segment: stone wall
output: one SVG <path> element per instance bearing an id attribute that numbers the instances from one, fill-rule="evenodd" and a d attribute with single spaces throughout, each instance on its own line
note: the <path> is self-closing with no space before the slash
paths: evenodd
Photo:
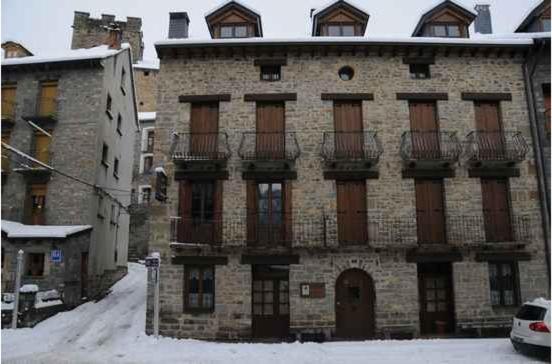
<path id="1" fill-rule="evenodd" d="M 71 45 L 71 49 L 86 48 L 95 47 L 99 45 L 106 44 L 107 34 L 106 27 L 113 23 L 117 24 L 122 32 L 122 43 L 130 43 L 132 50 L 133 62 L 141 60 L 143 56 L 144 45 L 142 40 L 143 36 L 141 29 L 142 25 L 142 19 L 134 17 L 127 17 L 127 21 L 115 20 L 115 15 L 102 14 L 101 19 L 90 18 L 90 13 L 85 12 L 75 11 L 73 26 L 73 32 Z"/>
<path id="2" fill-rule="evenodd" d="M 402 179 L 399 149 L 402 132 L 410 130 L 408 101 L 397 100 L 396 92 L 447 92 L 448 101 L 437 101 L 440 129 L 457 132 L 461 140 L 476 127 L 473 101 L 462 101 L 461 92 L 509 92 L 513 100 L 500 103 L 504 129 L 521 131 L 527 143 L 531 142 L 520 55 L 514 57 L 444 56 L 437 54 L 435 64 L 431 66 L 431 80 L 412 80 L 401 56 L 385 53 L 381 56 L 345 53 L 338 55 L 329 51 L 327 55 L 317 53 L 287 54 L 287 65 L 282 67 L 282 80 L 278 82 L 259 81 L 259 68 L 253 65 L 254 55 L 162 59 L 159 77 L 158 111 L 156 125 L 155 165 L 163 165 L 169 176 L 167 204 L 153 203 L 149 250 L 161 252 L 161 333 L 170 336 L 205 338 L 247 338 L 251 329 L 251 266 L 239 263 L 239 251 L 245 248 L 243 240 L 236 248 L 238 252 L 228 253 L 229 245 L 224 243 L 219 255 L 229 255 L 229 265 L 216 266 L 215 313 L 196 315 L 182 313 L 183 266 L 170 264 L 171 256 L 180 254 L 169 247 L 169 216 L 177 216 L 178 200 L 178 183 L 173 180 L 174 167 L 169 154 L 171 133 L 189 131 L 190 103 L 178 103 L 177 95 L 195 94 L 202 95 L 229 93 L 232 101 L 219 103 L 219 129 L 228 134 L 232 156 L 228 163 L 230 179 L 223 183 L 223 219 L 230 219 L 245 211 L 246 192 L 237 151 L 243 132 L 255 130 L 255 102 L 244 102 L 244 93 L 297 93 L 297 101 L 287 101 L 285 107 L 286 131 L 295 131 L 302 153 L 296 163 L 298 178 L 292 182 L 294 219 L 320 219 L 323 213 L 331 216 L 336 214 L 336 182 L 323 179 L 320 152 L 323 131 L 333 131 L 333 102 L 321 100 L 321 93 L 374 93 L 374 100 L 362 103 L 364 130 L 377 132 L 384 149 L 379 165 L 379 178 L 367 181 L 368 218 L 383 217 L 415 222 L 415 195 L 413 179 Z M 395 325 L 413 326 L 419 333 L 417 273 L 416 264 L 405 262 L 405 249 L 394 252 L 385 248 L 344 252 L 322 249 L 316 254 L 300 253 L 300 264 L 290 266 L 291 328 L 332 330 L 335 324 L 333 303 L 336 277 L 347 267 L 360 266 L 373 278 L 376 289 L 376 331 Z M 533 220 L 532 237 L 527 249 L 532 255 L 532 261 L 519 263 L 521 292 L 521 302 L 539 296 L 548 296 L 548 290 L 538 209 L 537 184 L 531 147 L 526 159 L 518 165 L 522 176 L 509 179 L 513 216 L 529 216 Z M 488 262 L 478 262 L 468 248 L 463 254 L 463 261 L 452 264 L 457 322 L 479 320 L 487 314 L 496 319 L 505 317 L 505 312 L 496 312 L 490 304 Z M 466 164 L 456 166 L 456 177 L 444 180 L 446 216 L 482 216 L 481 180 L 469 177 Z M 308 302 L 300 298 L 298 283 L 306 279 L 326 283 L 327 297 L 319 302 Z M 340 81 L 337 72 L 344 65 L 352 66 L 356 73 L 352 81 Z M 188 255 L 198 254 L 189 250 Z"/>
<path id="3" fill-rule="evenodd" d="M 142 68 L 135 65 L 134 68 L 134 76 L 137 95 L 138 108 L 140 112 L 149 112 L 156 111 L 157 82 L 159 71 L 158 69 L 146 68 Z"/>

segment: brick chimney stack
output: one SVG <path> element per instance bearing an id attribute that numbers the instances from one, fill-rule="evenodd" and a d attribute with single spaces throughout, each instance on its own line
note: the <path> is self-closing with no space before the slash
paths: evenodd
<path id="1" fill-rule="evenodd" d="M 111 23 L 106 27 L 107 33 L 107 39 L 105 43 L 106 44 L 108 45 L 109 49 L 121 49 L 122 32 L 121 31 L 120 27 L 115 23 Z"/>

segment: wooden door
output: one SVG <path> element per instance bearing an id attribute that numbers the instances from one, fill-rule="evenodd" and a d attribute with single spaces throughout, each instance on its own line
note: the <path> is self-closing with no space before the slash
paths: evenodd
<path id="1" fill-rule="evenodd" d="M 16 85 L 10 85 L 2 87 L 2 105 L 1 111 L 2 115 L 2 119 L 11 119 L 14 117 L 15 107 Z"/>
<path id="2" fill-rule="evenodd" d="M 489 242 L 512 241 L 513 239 L 509 203 L 509 192 L 507 179 L 481 179 L 482 196 L 482 200 L 486 240 Z"/>
<path id="3" fill-rule="evenodd" d="M 83 299 L 88 297 L 88 252 L 82 252 L 81 255 L 81 298 L 84 298 Z"/>
<path id="4" fill-rule="evenodd" d="M 476 127 L 478 132 L 477 141 L 477 145 L 480 159 L 487 160 L 504 159 L 506 156 L 499 111 L 499 102 L 475 102 L 475 107 Z"/>
<path id="5" fill-rule="evenodd" d="M 285 155 L 285 104 L 282 102 L 257 102 L 256 144 L 256 157 L 259 159 L 284 159 Z"/>
<path id="6" fill-rule="evenodd" d="M 368 241 L 367 223 L 366 190 L 366 184 L 364 180 L 359 181 L 336 181 L 337 195 L 337 209 L 338 239 L 341 244 L 362 244 Z"/>
<path id="7" fill-rule="evenodd" d="M 204 157 L 210 159 L 217 159 L 218 145 L 218 117 L 219 119 L 218 103 L 194 103 L 191 108 L 190 139 L 190 152 L 192 156 L 199 157 Z"/>
<path id="8" fill-rule="evenodd" d="M 50 146 L 51 138 L 48 136 L 40 132 L 36 132 L 34 142 L 34 157 L 39 161 L 48 165 L 50 161 Z"/>
<path id="9" fill-rule="evenodd" d="M 30 190 L 30 223 L 33 225 L 45 225 L 45 208 L 46 200 L 45 200 L 47 189 L 46 185 L 39 184 L 35 185 L 31 185 Z"/>
<path id="10" fill-rule="evenodd" d="M 290 318 L 289 309 L 289 266 L 285 265 L 253 265 L 252 308 L 252 334 L 253 338 L 262 339 L 286 339 L 289 335 L 289 326 Z"/>
<path id="11" fill-rule="evenodd" d="M 419 102 L 409 102 L 412 149 L 413 157 L 416 159 L 422 159 L 431 160 L 440 159 L 440 146 L 439 129 L 436 114 L 436 106 L 435 102 L 428 102 L 423 101 Z"/>
<path id="12" fill-rule="evenodd" d="M 422 334 L 445 334 L 454 331 L 454 304 L 451 267 L 450 263 L 427 263 L 418 265 L 419 302 L 420 304 L 420 328 Z"/>
<path id="13" fill-rule="evenodd" d="M 57 114 L 57 98 L 58 86 L 57 81 L 50 81 L 48 82 L 42 82 L 41 85 L 39 104 L 39 116 L 51 116 Z"/>
<path id="14" fill-rule="evenodd" d="M 362 108 L 362 101 L 334 101 L 334 116 L 335 138 L 335 157 L 338 159 L 354 159 L 363 157 L 364 136 L 363 133 Z"/>
<path id="15" fill-rule="evenodd" d="M 336 334 L 336 337 L 350 339 L 367 339 L 374 337 L 375 325 L 375 317 L 374 312 L 375 294 L 373 281 L 367 273 L 359 269 L 349 269 L 340 274 L 336 282 L 335 291 Z"/>
<path id="16" fill-rule="evenodd" d="M 446 243 L 445 218 L 444 210 L 443 191 L 443 183 L 442 179 L 415 179 L 416 206 L 417 232 L 419 243 L 426 243 L 439 244 Z"/>

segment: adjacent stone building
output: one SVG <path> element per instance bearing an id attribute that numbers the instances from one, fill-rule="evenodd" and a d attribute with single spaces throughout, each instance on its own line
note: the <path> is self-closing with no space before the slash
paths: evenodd
<path id="1" fill-rule="evenodd" d="M 65 293 L 65 303 L 75 305 L 104 291 L 126 272 L 129 226 L 128 207 L 130 203 L 134 142 L 138 126 L 133 76 L 131 49 L 120 45 L 120 34 L 115 31 L 108 38 L 112 48 L 105 45 L 92 48 L 71 50 L 49 57 L 33 56 L 2 60 L 2 257 L 3 261 L 2 288 L 7 291 L 13 290 L 17 250 L 23 249 L 25 253 L 22 283 L 32 282 L 38 284 L 41 291 L 55 289 Z M 52 234 L 61 229 L 65 234 Z"/>
<path id="2" fill-rule="evenodd" d="M 403 337 L 460 334 L 488 334 L 507 328 L 520 303 L 539 296 L 549 297 L 539 197 L 523 71 L 524 55 L 535 43 L 528 38 L 470 38 L 468 27 L 478 15 L 449 0 L 424 13 L 412 37 L 396 38 L 364 37 L 369 13 L 341 0 L 314 11 L 311 38 L 276 40 L 262 38 L 260 13 L 232 0 L 205 15 L 213 40 L 171 39 L 155 43 L 160 62 L 153 164 L 162 167 L 168 177 L 165 201 L 151 200 L 150 251 L 160 252 L 160 334 L 175 337 L 232 340 Z M 146 332 L 152 333 L 152 293 L 149 289 Z"/>

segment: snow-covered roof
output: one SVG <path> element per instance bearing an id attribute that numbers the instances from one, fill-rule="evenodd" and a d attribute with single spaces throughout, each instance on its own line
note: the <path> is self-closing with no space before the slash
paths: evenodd
<path id="1" fill-rule="evenodd" d="M 65 238 L 76 233 L 92 229 L 92 225 L 69 225 L 65 226 L 51 225 L 26 225 L 16 222 L 5 220 L 1 220 L 1 230 L 6 234 L 8 238 Z"/>
<path id="2" fill-rule="evenodd" d="M 2 59 L 1 66 L 31 64 L 48 63 L 85 60 L 94 59 L 102 59 L 116 54 L 127 48 L 119 50 L 115 49 L 109 49 L 107 45 L 103 45 L 91 48 L 68 50 L 61 52 L 49 54 L 39 55 L 18 58 Z"/>
<path id="3" fill-rule="evenodd" d="M 355 2 L 348 0 L 333 0 L 325 4 L 320 6 L 312 13 L 312 17 L 316 16 L 320 13 L 324 11 L 328 8 L 340 2 L 342 2 L 348 4 L 353 7 L 367 14 L 368 15 L 369 14 L 368 10 L 367 10 L 361 6 L 357 5 Z"/>
<path id="4" fill-rule="evenodd" d="M 156 112 L 139 112 L 138 114 L 138 118 L 140 121 L 155 120 L 156 118 Z"/>
<path id="5" fill-rule="evenodd" d="M 248 10 L 253 13 L 258 14 L 256 15 L 260 16 L 260 12 L 239 0 L 228 0 L 218 5 L 205 13 L 204 16 L 207 17 L 219 10 L 223 8 L 231 3 L 235 3 Z"/>
<path id="6" fill-rule="evenodd" d="M 514 32 L 520 31 L 523 26 L 526 26 L 530 19 L 529 19 L 538 8 L 542 5 L 544 5 L 545 1 L 543 0 L 534 0 L 532 4 L 522 15 L 519 21 L 515 23 L 513 23 L 517 25 L 511 30 Z"/>
<path id="7" fill-rule="evenodd" d="M 158 70 L 159 70 L 159 59 L 154 59 L 156 60 L 141 60 L 132 65 L 134 66 L 132 67 L 139 69 Z"/>
<path id="8" fill-rule="evenodd" d="M 513 37 L 505 38 L 448 38 L 426 37 L 308 37 L 304 38 L 247 38 L 213 39 L 168 39 L 155 42 L 155 46 L 175 46 L 212 45 L 235 44 L 273 44 L 277 45 L 282 43 L 299 45 L 306 44 L 336 44 L 340 43 L 347 44 L 376 44 L 380 43 L 385 44 L 393 43 L 400 44 L 415 44 L 419 43 L 432 44 L 484 45 L 530 45 L 533 43 L 531 39 L 521 39 Z"/>
<path id="9" fill-rule="evenodd" d="M 499 34 L 495 33 L 491 34 L 486 34 L 476 33 L 472 35 L 472 38 L 487 39 L 536 39 L 551 38 L 551 32 L 535 32 L 533 33 L 513 33 Z"/>

